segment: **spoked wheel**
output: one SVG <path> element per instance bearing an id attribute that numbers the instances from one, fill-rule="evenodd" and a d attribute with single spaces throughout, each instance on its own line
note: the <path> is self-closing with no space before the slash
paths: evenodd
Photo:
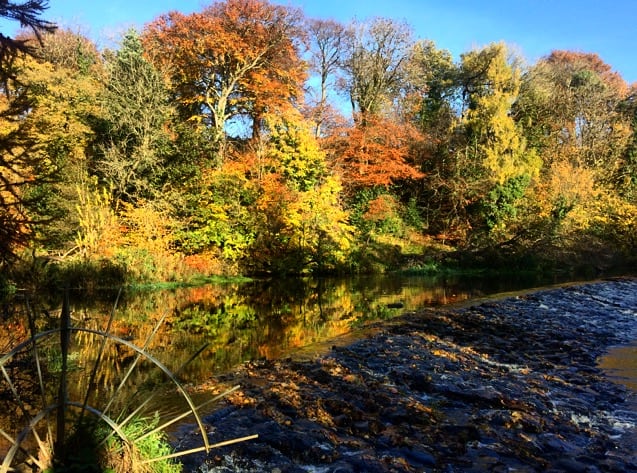
<path id="1" fill-rule="evenodd" d="M 0 473 L 34 471 L 180 471 L 170 468 L 174 459 L 182 455 L 207 450 L 219 445 L 210 445 L 197 406 L 172 372 L 147 349 L 164 319 L 158 321 L 142 348 L 110 332 L 114 309 L 104 330 L 72 326 L 68 301 L 62 307 L 60 328 L 36 333 L 34 319 L 29 309 L 30 336 L 0 358 L 0 403 L 4 404 L 9 425 L 0 429 Z M 201 439 L 201 446 L 185 452 L 173 452 L 166 439 L 166 431 L 172 425 L 189 417 L 195 420 Z M 162 404 L 161 393 L 180 396 L 184 410 L 164 420 L 154 408 Z M 236 387 L 204 403 L 213 402 L 233 391 Z M 222 443 L 229 444 L 250 438 L 234 439 Z"/>

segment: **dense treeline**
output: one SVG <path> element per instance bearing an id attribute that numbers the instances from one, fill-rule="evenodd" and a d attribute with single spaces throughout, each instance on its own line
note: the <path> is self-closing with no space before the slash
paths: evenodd
<path id="1" fill-rule="evenodd" d="M 349 24 L 305 18 L 301 11 L 260 0 L 224 0 L 191 14 L 166 13 L 139 31 L 128 30 L 117 49 L 99 50 L 89 38 L 70 30 L 24 32 L 18 39 L 34 55 L 17 53 L 3 62 L 0 125 L 0 242 L 3 274 L 25 267 L 32 276 L 79 273 L 88 268 L 99 272 L 103 282 L 110 277 L 141 281 L 174 280 L 209 274 L 288 274 L 366 271 L 425 266 L 452 258 L 513 266 L 593 264 L 604 267 L 632 256 L 637 246 L 637 92 L 595 54 L 558 50 L 529 66 L 502 42 L 466 52 L 457 60 L 430 40 L 413 38 L 409 25 L 383 18 Z"/>

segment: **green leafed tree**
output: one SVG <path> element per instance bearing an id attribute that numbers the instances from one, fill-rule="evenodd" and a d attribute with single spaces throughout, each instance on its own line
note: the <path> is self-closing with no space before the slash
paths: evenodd
<path id="1" fill-rule="evenodd" d="M 404 96 L 401 106 L 402 112 L 406 118 L 430 137 L 435 142 L 444 141 L 447 137 L 449 129 L 455 118 L 455 101 L 458 89 L 458 69 L 449 51 L 438 48 L 432 40 L 422 40 L 415 43 L 411 48 L 405 68 L 405 74 Z"/>
<path id="2" fill-rule="evenodd" d="M 415 43 L 410 50 L 405 69 L 406 73 L 403 94 L 399 103 L 400 112 L 404 120 L 416 128 L 423 136 L 414 152 L 424 178 L 411 188 L 409 198 L 415 206 L 419 207 L 430 230 L 436 230 L 447 225 L 443 222 L 455 211 L 450 205 L 453 201 L 448 180 L 454 166 L 455 160 L 452 155 L 456 145 L 457 137 L 455 133 L 460 118 L 457 112 L 460 94 L 459 77 L 459 67 L 454 61 L 450 52 L 439 48 L 432 41 L 424 40 Z"/>
<path id="3" fill-rule="evenodd" d="M 133 30 L 129 30 L 123 38 L 120 49 L 111 54 L 107 66 L 104 92 L 101 98 L 102 109 L 101 142 L 97 159 L 96 169 L 102 178 L 113 189 L 115 201 L 134 201 L 140 198 L 159 198 L 162 178 L 166 173 L 164 163 L 170 148 L 169 123 L 173 115 L 173 109 L 170 102 L 167 88 L 162 75 L 144 57 L 142 44 L 138 34 Z"/>

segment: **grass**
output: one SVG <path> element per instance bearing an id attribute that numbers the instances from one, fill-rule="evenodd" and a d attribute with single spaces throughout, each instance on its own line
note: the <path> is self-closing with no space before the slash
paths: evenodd
<path id="1" fill-rule="evenodd" d="M 106 451 L 102 458 L 106 459 L 105 472 L 115 472 L 134 471 L 138 473 L 181 473 L 182 465 L 170 458 L 162 458 L 174 453 L 163 431 L 152 431 L 159 425 L 159 416 L 157 412 L 153 417 L 136 417 L 124 426 L 123 431 L 133 446 L 127 445 L 115 436 L 111 436 L 106 443 Z M 146 461 L 161 458 L 162 459 L 146 463 Z"/>
<path id="2" fill-rule="evenodd" d="M 126 438 L 126 442 L 112 433 L 110 427 L 105 423 L 85 422 L 76 427 L 65 440 L 65 446 L 66 458 L 57 458 L 51 466 L 43 471 L 47 473 L 182 473 L 182 468 L 181 464 L 171 459 L 152 460 L 173 454 L 173 450 L 168 442 L 164 433 L 160 431 L 153 431 L 159 423 L 159 417 L 157 413 L 152 417 L 136 417 L 125 425 L 122 430 Z"/>

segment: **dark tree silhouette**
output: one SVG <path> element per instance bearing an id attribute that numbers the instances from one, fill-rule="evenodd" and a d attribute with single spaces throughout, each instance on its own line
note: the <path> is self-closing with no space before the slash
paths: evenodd
<path id="1" fill-rule="evenodd" d="M 48 7 L 48 0 L 30 0 L 23 2 L 17 2 L 6 0 L 0 0 L 0 17 L 2 17 L 19 22 L 21 27 L 32 31 L 40 41 L 42 33 L 52 32 L 56 29 L 56 25 L 39 17 Z M 5 64 L 13 58 L 19 52 L 34 54 L 33 46 L 28 44 L 26 40 L 12 38 L 0 33 L 0 63 L 2 76 L 6 73 Z"/>
<path id="2" fill-rule="evenodd" d="M 27 141 L 18 128 L 0 135 L 0 268 L 13 254 L 13 249 L 16 244 L 23 243 L 29 220 L 19 188 L 31 178 L 23 165 L 33 145 Z M 0 114 L 7 120 L 21 116 L 29 110 L 30 102 L 23 94 L 12 94 L 12 90 L 17 88 L 18 78 L 14 75 L 13 61 L 21 54 L 35 54 L 34 44 L 26 39 L 13 38 L 0 33 L 0 87 L 6 98 Z M 48 7 L 48 2 L 44 0 L 31 0 L 20 2 L 0 0 L 0 17 L 19 22 L 21 27 L 30 31 L 41 41 L 42 34 L 56 31 L 56 25 L 39 17 Z"/>

